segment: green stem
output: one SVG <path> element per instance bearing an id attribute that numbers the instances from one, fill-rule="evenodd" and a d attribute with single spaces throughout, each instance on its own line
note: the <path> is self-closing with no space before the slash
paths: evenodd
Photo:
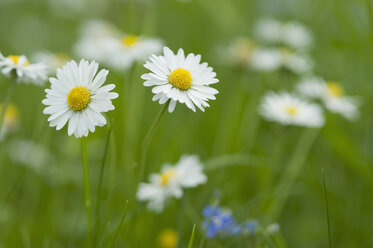
<path id="1" fill-rule="evenodd" d="M 331 242 L 331 238 L 330 223 L 329 214 L 328 205 L 327 192 L 326 188 L 325 175 L 324 169 L 322 166 L 323 185 L 324 191 L 325 202 L 326 212 L 327 221 L 328 235 L 328 247 L 330 248 L 332 247 Z"/>
<path id="2" fill-rule="evenodd" d="M 2 131 L 3 125 L 6 112 L 10 102 L 16 83 L 16 81 L 17 77 L 15 73 L 12 73 L 11 76 L 10 83 L 2 105 L 0 116 L 0 134 Z"/>
<path id="3" fill-rule="evenodd" d="M 139 182 L 143 179 L 143 175 L 145 170 L 145 166 L 147 154 L 147 152 L 153 136 L 159 125 L 161 119 L 164 114 L 170 103 L 169 99 L 158 114 L 147 133 L 142 144 L 139 165 L 139 171 L 138 182 Z"/>
<path id="4" fill-rule="evenodd" d="M 114 247 L 115 242 L 118 235 L 121 227 L 125 219 L 127 214 L 128 200 L 127 200 L 124 207 L 123 212 L 123 214 L 116 230 L 113 238 L 109 247 Z"/>
<path id="5" fill-rule="evenodd" d="M 84 185 L 85 205 L 87 217 L 87 227 L 88 231 L 87 236 L 87 241 L 88 247 L 91 247 L 92 237 L 92 228 L 91 207 L 90 188 L 89 173 L 88 169 L 87 152 L 86 138 L 83 136 L 81 139 L 81 147 L 82 163 L 83 169 Z"/>
<path id="6" fill-rule="evenodd" d="M 318 134 L 318 130 L 306 129 L 303 134 L 300 138 L 299 142 L 295 149 L 289 162 L 278 185 L 275 190 L 274 194 L 274 198 L 275 202 L 271 206 L 270 213 L 271 221 L 277 220 L 280 216 L 286 202 L 291 192 L 295 182 L 301 170 L 307 156 Z"/>
<path id="7" fill-rule="evenodd" d="M 97 198 L 95 212 L 95 236 L 99 238 L 98 232 L 99 234 L 100 226 L 101 218 L 100 218 L 102 194 L 102 188 L 104 175 L 106 162 L 107 160 L 108 150 L 110 142 L 111 130 L 111 125 L 110 124 L 108 127 L 108 133 L 106 139 L 104 153 L 101 165 L 98 182 L 97 193 Z M 97 242 L 97 239 L 94 240 Z"/>

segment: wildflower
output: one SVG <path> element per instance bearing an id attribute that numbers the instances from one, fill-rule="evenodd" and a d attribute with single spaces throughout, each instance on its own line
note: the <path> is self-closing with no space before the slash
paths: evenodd
<path id="1" fill-rule="evenodd" d="M 143 85 L 153 87 L 152 91 L 154 94 L 153 101 L 159 100 L 159 104 L 163 104 L 170 100 L 168 111 L 173 112 L 177 102 L 184 103 L 192 110 L 196 111 L 195 105 L 203 112 L 205 107 L 209 107 L 207 101 L 216 99 L 214 95 L 219 92 L 215 89 L 210 87 L 210 84 L 214 84 L 219 82 L 219 80 L 215 78 L 216 74 L 210 66 L 209 68 L 207 63 L 200 64 L 201 57 L 200 55 L 188 54 L 185 58 L 183 49 L 179 49 L 176 55 L 167 47 L 163 48 L 164 56 L 158 56 L 152 55 L 144 66 L 151 71 L 151 73 L 143 74 L 141 78 L 146 80 Z"/>
<path id="2" fill-rule="evenodd" d="M 51 115 L 48 119 L 50 127 L 55 127 L 59 131 L 68 121 L 68 136 L 73 134 L 78 138 L 84 136 L 88 136 L 88 132 L 95 132 L 95 126 L 105 126 L 106 120 L 101 113 L 115 109 L 111 100 L 117 98 L 119 94 L 110 92 L 116 86 L 113 84 L 102 86 L 105 82 L 108 71 L 103 69 L 96 75 L 98 68 L 98 63 L 81 60 L 79 65 L 74 61 L 69 62 L 61 69 L 57 69 L 57 78 L 50 78 L 51 88 L 45 90 L 47 94 L 42 103 L 48 106 L 44 110 L 44 114 Z"/>
<path id="3" fill-rule="evenodd" d="M 178 235 L 176 231 L 172 229 L 165 229 L 159 234 L 158 239 L 158 244 L 160 248 L 173 248 L 177 247 L 178 241 Z"/>
<path id="4" fill-rule="evenodd" d="M 263 71 L 273 71 L 277 70 L 281 68 L 287 69 L 297 74 L 302 74 L 311 71 L 313 65 L 311 60 L 307 56 L 293 52 L 289 49 L 265 48 L 258 48 L 253 51 L 250 62 L 251 67 L 256 70 Z"/>
<path id="5" fill-rule="evenodd" d="M 229 63 L 234 65 L 238 65 L 246 67 L 248 66 L 248 64 L 252 57 L 252 55 L 256 48 L 256 44 L 249 38 L 243 37 L 239 37 L 234 40 L 229 44 L 228 48 L 225 53 L 223 52 L 222 60 L 226 60 L 227 57 L 229 62 Z"/>
<path id="6" fill-rule="evenodd" d="M 356 98 L 352 97 L 346 96 L 343 88 L 339 83 L 331 81 L 325 81 L 324 79 L 317 77 L 309 77 L 301 80 L 297 87 L 298 91 L 305 96 L 321 100 L 329 111 L 340 114 L 346 118 L 350 120 L 354 120 L 359 116 L 358 107 L 358 102 Z"/>
<path id="7" fill-rule="evenodd" d="M 255 32 L 260 39 L 268 43 L 282 44 L 297 49 L 306 49 L 310 47 L 313 42 L 313 38 L 310 32 L 306 27 L 301 24 L 297 22 L 282 22 L 272 19 L 261 19 L 257 24 L 255 28 Z"/>
<path id="8" fill-rule="evenodd" d="M 0 134 L 0 140 L 4 139 L 5 136 L 10 132 L 14 130 L 18 127 L 19 123 L 19 113 L 18 109 L 15 104 L 10 104 L 7 109 L 5 113 L 3 125 L 3 127 Z M 3 106 L 4 105 L 0 104 L 0 113 L 2 110 Z"/>
<path id="9" fill-rule="evenodd" d="M 67 54 L 61 53 L 41 52 L 39 52 L 34 54 L 30 57 L 32 57 L 34 61 L 39 61 L 37 62 L 43 63 L 48 65 L 48 69 L 49 75 L 50 75 L 56 72 L 57 69 L 62 67 L 64 65 L 69 61 L 69 57 Z"/>
<path id="10" fill-rule="evenodd" d="M 266 231 L 267 234 L 272 235 L 279 232 L 280 230 L 280 225 L 277 223 L 273 223 L 267 226 L 265 231 Z"/>
<path id="11" fill-rule="evenodd" d="M 203 210 L 203 215 L 205 218 L 203 222 L 203 225 L 204 229 L 207 229 L 207 234 L 206 232 L 207 237 L 211 238 L 215 236 L 220 233 L 223 234 L 235 234 L 237 229 L 236 230 L 237 225 L 235 220 L 230 212 L 226 210 L 222 210 L 219 206 L 208 205 L 210 206 L 206 206 Z M 233 232 L 231 231 L 234 230 Z"/>
<path id="12" fill-rule="evenodd" d="M 165 164 L 162 168 L 161 173 L 150 175 L 150 183 L 141 183 L 137 195 L 138 200 L 143 201 L 149 201 L 148 206 L 149 210 L 159 213 L 163 210 L 166 201 L 172 197 L 178 198 L 182 197 L 184 188 L 193 188 L 201 184 L 206 183 L 207 179 L 202 170 L 202 165 L 197 155 L 184 155 L 176 165 Z"/>
<path id="13" fill-rule="evenodd" d="M 254 235 L 256 232 L 258 228 L 259 223 L 257 222 L 259 221 L 253 220 L 252 221 L 248 221 L 243 223 L 241 226 L 242 231 L 243 233 L 247 233 L 251 235 Z"/>
<path id="14" fill-rule="evenodd" d="M 83 26 L 82 36 L 75 49 L 77 54 L 85 58 L 96 60 L 118 69 L 127 69 L 136 61 L 145 61 L 147 57 L 152 54 L 160 52 L 162 47 L 162 43 L 161 40 L 142 36 L 138 36 L 131 34 L 120 33 L 116 28 L 107 23 L 95 20 L 88 22 Z"/>
<path id="15" fill-rule="evenodd" d="M 38 85 L 42 85 L 47 78 L 47 66 L 41 63 L 31 64 L 25 55 L 9 55 L 8 57 L 4 57 L 0 52 L 0 69 L 3 74 L 10 77 L 13 71 L 17 77 L 17 81 L 21 81 L 25 83 L 32 83 Z"/>
<path id="16" fill-rule="evenodd" d="M 260 114 L 267 120 L 281 123 L 283 125 L 295 125 L 307 127 L 319 127 L 323 126 L 324 122 L 324 118 L 322 113 L 322 109 L 316 104 L 310 103 L 293 95 L 284 92 L 277 94 L 273 92 L 269 92 L 269 93 L 265 95 L 262 101 L 260 108 Z"/>

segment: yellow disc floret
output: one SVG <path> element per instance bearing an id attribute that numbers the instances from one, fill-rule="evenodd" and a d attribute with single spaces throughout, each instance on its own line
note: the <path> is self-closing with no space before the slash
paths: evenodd
<path id="1" fill-rule="evenodd" d="M 162 248 L 174 248 L 177 246 L 178 240 L 178 235 L 176 231 L 172 229 L 165 229 L 165 230 L 161 232 L 158 238 L 159 247 Z"/>
<path id="2" fill-rule="evenodd" d="M 339 97 L 344 95 L 344 91 L 341 85 L 335 82 L 329 81 L 331 82 L 327 82 L 327 86 L 330 93 L 330 94 L 334 96 Z"/>
<path id="3" fill-rule="evenodd" d="M 138 36 L 134 35 L 128 35 L 124 37 L 121 40 L 122 44 L 125 46 L 132 46 L 138 42 Z"/>
<path id="4" fill-rule="evenodd" d="M 298 109 L 294 107 L 290 106 L 286 107 L 286 110 L 288 114 L 292 115 L 296 115 L 298 113 Z"/>
<path id="5" fill-rule="evenodd" d="M 21 56 L 11 55 L 9 55 L 8 58 L 12 60 L 14 63 L 15 64 L 17 64 Z M 29 61 L 26 59 L 23 65 L 25 66 L 29 65 Z"/>
<path id="6" fill-rule="evenodd" d="M 193 79 L 192 78 L 190 71 L 180 68 L 178 68 L 169 74 L 169 82 L 174 86 L 182 90 L 187 90 L 191 87 Z"/>
<path id="7" fill-rule="evenodd" d="M 169 169 L 171 170 L 168 170 L 160 174 L 161 182 L 160 182 L 162 186 L 164 186 L 168 185 L 170 179 L 176 175 L 176 171 L 173 169 Z"/>
<path id="8" fill-rule="evenodd" d="M 85 109 L 88 105 L 90 101 L 91 94 L 90 93 L 86 88 L 82 86 L 78 86 L 78 87 L 73 88 L 69 93 L 67 97 L 67 101 L 70 108 L 75 111 L 80 111 Z"/>

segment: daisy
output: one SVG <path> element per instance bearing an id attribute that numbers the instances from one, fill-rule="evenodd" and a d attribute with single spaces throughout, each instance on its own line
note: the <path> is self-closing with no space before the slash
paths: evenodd
<path id="1" fill-rule="evenodd" d="M 131 34 L 127 34 L 120 32 L 114 27 L 104 22 L 98 21 L 90 21 L 83 26 L 82 36 L 75 49 L 78 55 L 82 57 L 96 60 L 118 69 L 127 69 L 136 61 L 144 61 L 152 54 L 156 54 L 160 52 L 162 47 L 162 41 L 158 39 L 150 38 L 142 36 L 138 36 Z"/>
<path id="2" fill-rule="evenodd" d="M 305 49 L 310 48 L 313 42 L 313 38 L 310 31 L 303 25 L 297 22 L 282 22 L 272 19 L 261 19 L 257 24 L 255 28 L 257 36 L 262 40 L 268 43 L 277 43 L 284 44 L 293 48 L 298 49 Z"/>
<path id="3" fill-rule="evenodd" d="M 291 50 L 284 48 L 280 49 L 276 48 L 258 48 L 253 51 L 250 61 L 251 67 L 256 70 L 261 71 L 274 71 L 283 68 L 291 71 L 297 74 L 303 74 L 308 72 L 312 70 L 313 64 L 310 58 L 304 55 L 293 52 Z"/>
<path id="4" fill-rule="evenodd" d="M 278 94 L 271 92 L 264 96 L 260 108 L 260 113 L 263 117 L 269 121 L 273 121 L 281 123 L 283 125 L 295 125 L 307 127 L 319 127 L 323 126 L 324 122 L 324 118 L 322 113 L 322 109 L 316 104 L 308 103 L 308 102 L 288 93 L 283 92 Z"/>
<path id="5" fill-rule="evenodd" d="M 0 133 L 0 140 L 3 140 L 6 136 L 9 133 L 15 130 L 19 125 L 19 113 L 18 109 L 14 104 L 10 104 L 6 110 L 3 123 L 3 127 Z M 0 112 L 2 111 L 3 105 L 4 104 L 0 104 Z"/>
<path id="6" fill-rule="evenodd" d="M 168 111 L 173 112 L 177 102 L 184 103 L 192 110 L 196 111 L 195 105 L 203 112 L 205 107 L 209 107 L 207 101 L 216 99 L 214 95 L 219 92 L 215 89 L 210 87 L 210 84 L 214 84 L 219 82 L 219 80 L 215 78 L 216 74 L 210 66 L 209 68 L 207 63 L 200 63 L 201 57 L 200 55 L 189 54 L 185 57 L 183 49 L 179 49 L 176 55 L 167 47 L 163 48 L 164 55 L 160 56 L 152 55 L 144 66 L 152 72 L 141 75 L 141 78 L 146 80 L 143 85 L 153 87 L 151 91 L 155 94 L 152 101 L 159 101 L 160 104 L 163 104 L 170 100 Z"/>
<path id="7" fill-rule="evenodd" d="M 17 81 L 21 81 L 25 83 L 33 83 L 37 85 L 42 85 L 47 78 L 47 66 L 41 63 L 31 64 L 25 55 L 9 55 L 8 57 L 4 57 L 0 52 L 0 69 L 3 74 L 9 77 L 11 76 L 12 72 L 16 72 L 15 73 L 17 77 Z"/>
<path id="8" fill-rule="evenodd" d="M 39 52 L 32 55 L 31 58 L 35 61 L 49 65 L 48 66 L 48 71 L 49 75 L 55 73 L 57 69 L 62 67 L 64 65 L 70 60 L 68 55 L 63 53 L 42 52 Z"/>
<path id="9" fill-rule="evenodd" d="M 163 210 L 166 201 L 173 197 L 178 199 L 182 197 L 184 188 L 193 188 L 201 184 L 206 183 L 207 179 L 202 170 L 202 165 L 197 155 L 184 155 L 176 165 L 165 164 L 162 168 L 161 173 L 150 175 L 150 183 L 141 183 L 137 195 L 137 199 L 141 201 L 148 201 L 148 209 L 153 211 L 159 213 Z"/>
<path id="10" fill-rule="evenodd" d="M 340 114 L 346 118 L 350 120 L 355 120 L 359 116 L 358 105 L 358 100 L 353 97 L 346 96 L 343 87 L 339 83 L 331 81 L 325 81 L 324 79 L 317 77 L 308 77 L 310 78 L 305 78 L 300 81 L 297 86 L 298 91 L 305 96 L 312 98 L 319 99 L 323 102 L 326 108 L 331 112 Z"/>
<path id="11" fill-rule="evenodd" d="M 224 62 L 228 59 L 229 64 L 247 66 L 252 57 L 253 52 L 255 51 L 256 45 L 250 38 L 244 37 L 239 37 L 234 40 L 228 45 L 228 49 L 224 49 L 227 51 L 220 49 L 222 54 L 223 54 L 221 58 Z"/>
<path id="12" fill-rule="evenodd" d="M 117 98 L 119 94 L 110 91 L 116 87 L 113 83 L 102 87 L 105 81 L 108 71 L 103 69 L 96 75 L 98 68 L 98 63 L 81 60 L 79 65 L 74 61 L 69 62 L 61 69 L 57 69 L 57 78 L 50 78 L 51 88 L 45 90 L 47 94 L 42 103 L 48 106 L 44 110 L 44 114 L 51 115 L 48 119 L 50 127 L 55 127 L 59 131 L 68 121 L 68 134 L 70 137 L 73 133 L 78 139 L 83 136 L 87 136 L 89 131 L 94 132 L 96 126 L 105 126 L 106 120 L 101 113 L 115 109 L 111 100 Z"/>

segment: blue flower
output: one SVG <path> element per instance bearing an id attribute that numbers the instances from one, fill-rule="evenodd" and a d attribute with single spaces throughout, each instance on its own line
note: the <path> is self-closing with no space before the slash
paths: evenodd
<path id="1" fill-rule="evenodd" d="M 251 234 L 255 234 L 258 226 L 258 221 L 254 220 L 250 221 L 248 221 L 243 223 L 242 226 L 242 232 Z"/>
<path id="2" fill-rule="evenodd" d="M 205 219 L 203 223 L 203 228 L 206 229 L 207 227 L 207 237 L 211 238 L 218 234 L 218 233 L 235 234 L 239 232 L 241 227 L 237 226 L 236 222 L 233 217 L 229 212 L 221 210 L 218 206 L 213 206 L 209 205 L 203 209 L 203 215 Z"/>

